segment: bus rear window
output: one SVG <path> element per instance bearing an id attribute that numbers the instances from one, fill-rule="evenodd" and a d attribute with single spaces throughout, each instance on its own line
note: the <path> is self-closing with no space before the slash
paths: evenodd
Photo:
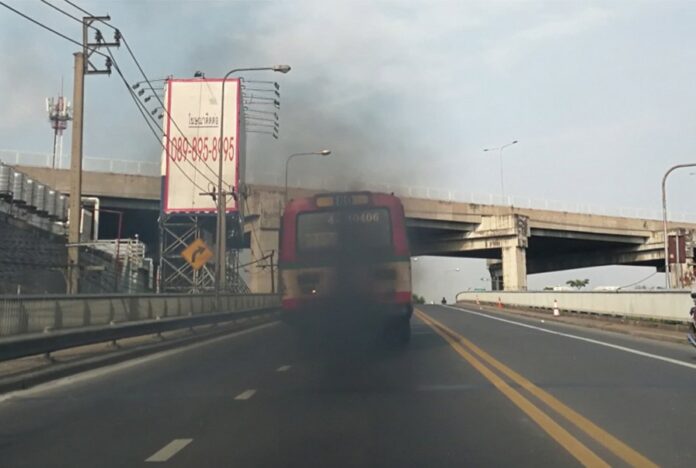
<path id="1" fill-rule="evenodd" d="M 390 215 L 388 209 L 384 208 L 356 209 L 299 213 L 297 220 L 297 252 L 304 253 L 341 250 L 347 252 L 358 250 L 372 250 L 390 247 L 392 242 Z"/>

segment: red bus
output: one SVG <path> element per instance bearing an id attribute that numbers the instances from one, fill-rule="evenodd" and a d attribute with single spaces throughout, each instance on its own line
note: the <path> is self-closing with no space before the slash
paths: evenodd
<path id="1" fill-rule="evenodd" d="M 389 339 L 404 343 L 410 340 L 410 318 L 412 314 L 412 302 L 410 257 L 403 205 L 397 197 L 388 194 L 368 192 L 321 193 L 313 197 L 291 200 L 287 205 L 281 219 L 279 258 L 279 270 L 283 317 L 287 322 L 300 328 L 308 328 L 309 324 L 333 325 L 339 329 L 348 324 L 359 324 L 364 330 L 368 326 L 374 326 Z"/>

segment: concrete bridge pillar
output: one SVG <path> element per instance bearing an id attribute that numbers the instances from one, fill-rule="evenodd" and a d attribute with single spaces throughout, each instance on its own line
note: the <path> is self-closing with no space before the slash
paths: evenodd
<path id="1" fill-rule="evenodd" d="M 517 215 L 506 216 L 492 217 L 483 221 L 477 233 L 486 243 L 486 247 L 496 247 L 500 249 L 501 255 L 501 260 L 488 260 L 488 267 L 491 277 L 491 290 L 521 291 L 527 289 L 527 276 L 526 249 L 528 245 L 529 230 L 527 217 Z"/>
<path id="2" fill-rule="evenodd" d="M 247 267 L 249 274 L 249 287 L 253 293 L 262 293 L 279 292 L 277 268 L 280 220 L 280 214 L 282 210 L 284 193 L 280 191 L 264 190 L 254 190 L 249 193 L 244 203 L 245 231 L 250 238 L 251 264 Z"/>
<path id="3" fill-rule="evenodd" d="M 526 248 L 514 245 L 502 248 L 502 261 L 503 283 L 503 289 L 506 290 L 518 291 L 527 289 Z"/>
<path id="4" fill-rule="evenodd" d="M 257 225 L 251 227 L 251 261 L 255 262 L 247 267 L 249 271 L 249 287 L 253 293 L 265 293 L 278 292 L 277 264 L 278 258 L 278 238 L 279 231 L 276 229 L 265 229 L 260 227 L 260 223 L 253 223 Z"/>
<path id="5" fill-rule="evenodd" d="M 487 263 L 488 268 L 491 279 L 491 291 L 498 291 L 503 290 L 503 279 L 502 262 L 497 260 L 488 260 Z"/>

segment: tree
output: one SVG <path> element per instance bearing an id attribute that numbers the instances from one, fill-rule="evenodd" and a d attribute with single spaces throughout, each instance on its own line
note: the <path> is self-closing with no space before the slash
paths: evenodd
<path id="1" fill-rule="evenodd" d="M 569 280 L 565 283 L 569 286 L 579 290 L 583 288 L 589 284 L 590 280 L 588 279 L 577 279 L 573 280 Z"/>
<path id="2" fill-rule="evenodd" d="M 413 293 L 412 298 L 414 304 L 425 304 L 425 298 L 416 294 L 414 294 Z"/>

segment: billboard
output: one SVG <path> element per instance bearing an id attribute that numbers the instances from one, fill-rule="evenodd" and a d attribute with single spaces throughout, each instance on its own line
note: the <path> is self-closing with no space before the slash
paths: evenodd
<path id="1" fill-rule="evenodd" d="M 162 210 L 166 213 L 216 213 L 217 207 L 211 196 L 200 193 L 213 191 L 217 187 L 219 168 L 219 154 L 222 146 L 223 158 L 223 189 L 238 191 L 240 182 L 240 159 L 244 158 L 240 151 L 244 149 L 240 142 L 240 126 L 241 92 L 239 79 L 228 79 L 225 84 L 224 125 L 222 141 L 220 137 L 222 79 L 169 79 L 165 85 L 164 148 L 162 159 Z M 230 195 L 227 199 L 227 212 L 238 212 L 237 202 Z"/>

